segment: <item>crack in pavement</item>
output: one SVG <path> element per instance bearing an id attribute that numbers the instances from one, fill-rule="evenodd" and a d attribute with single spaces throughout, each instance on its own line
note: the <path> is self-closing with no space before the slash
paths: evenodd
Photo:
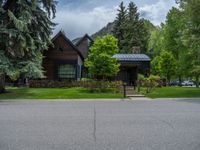
<path id="1" fill-rule="evenodd" d="M 93 137 L 95 145 L 95 150 L 96 148 L 96 108 L 94 104 L 93 115 L 94 113 L 93 120 Z"/>

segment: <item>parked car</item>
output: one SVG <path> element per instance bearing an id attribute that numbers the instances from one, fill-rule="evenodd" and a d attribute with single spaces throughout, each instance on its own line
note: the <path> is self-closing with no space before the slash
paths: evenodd
<path id="1" fill-rule="evenodd" d="M 176 81 L 171 81 L 170 84 L 170 86 L 178 86 L 179 85 L 179 81 L 175 80 Z"/>
<path id="2" fill-rule="evenodd" d="M 196 84 L 192 81 L 183 81 L 182 84 L 182 86 L 194 86 Z"/>

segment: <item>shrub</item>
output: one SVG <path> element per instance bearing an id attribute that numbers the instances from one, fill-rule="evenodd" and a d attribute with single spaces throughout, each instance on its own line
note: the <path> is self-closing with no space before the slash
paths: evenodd
<path id="1" fill-rule="evenodd" d="M 142 76 L 139 80 L 139 84 L 144 87 L 146 87 L 146 93 L 148 93 L 152 92 L 155 87 L 162 87 L 162 83 L 163 85 L 161 78 L 158 76 L 151 75 L 151 76 L 147 78 L 142 78 Z"/>
<path id="2" fill-rule="evenodd" d="M 77 81 L 62 81 L 44 80 L 33 80 L 29 82 L 29 87 L 34 88 L 63 88 L 80 87 L 87 88 L 92 92 L 107 92 L 111 91 L 116 92 L 116 93 L 121 92 L 122 86 L 122 82 L 120 81 L 101 81 L 95 80 Z"/>

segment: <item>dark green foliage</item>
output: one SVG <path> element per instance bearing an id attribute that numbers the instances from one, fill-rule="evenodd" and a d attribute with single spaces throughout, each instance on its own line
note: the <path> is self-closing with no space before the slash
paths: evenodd
<path id="1" fill-rule="evenodd" d="M 139 18 L 139 14 L 136 5 L 132 2 L 130 2 L 128 8 L 128 14 L 126 28 L 127 31 L 125 35 L 126 42 L 124 43 L 127 43 L 125 47 L 126 51 L 124 52 L 129 53 L 133 53 L 132 49 L 134 48 L 132 47 L 140 47 L 141 51 L 141 53 L 146 53 L 146 49 L 148 37 L 147 30 L 145 27 L 144 22 L 144 20 Z"/>
<path id="2" fill-rule="evenodd" d="M 137 8 L 137 6 L 132 2 L 130 2 L 127 10 L 123 4 L 123 3 L 120 4 L 117 17 L 115 21 L 115 25 L 113 31 L 114 36 L 118 39 L 119 44 L 120 53 L 131 53 L 135 52 L 133 50 L 134 47 L 140 47 L 141 51 L 144 53 L 146 53 L 146 49 L 148 37 L 148 31 L 145 27 L 144 22 L 144 20 L 139 18 L 139 14 Z"/>
<path id="3" fill-rule="evenodd" d="M 125 7 L 123 2 L 121 2 L 121 4 L 119 6 L 118 12 L 114 25 L 113 33 L 114 35 L 118 40 L 118 46 L 120 50 L 120 52 L 123 52 L 127 50 L 125 50 L 126 46 L 126 43 L 127 45 L 125 37 L 126 32 L 127 18 L 127 9 Z"/>
<path id="4" fill-rule="evenodd" d="M 54 17 L 55 15 L 55 6 L 56 2 L 53 0 L 43 0 L 39 1 L 35 0 L 30 1 L 24 0 L 15 0 L 17 1 L 9 0 L 1 0 L 0 3 L 0 55 L 1 60 L 0 69 L 0 74 L 5 74 L 9 76 L 13 79 L 18 79 L 19 75 L 23 75 L 27 77 L 32 78 L 42 77 L 42 69 L 41 65 L 42 59 L 42 51 L 45 50 L 50 42 L 50 35 L 52 32 L 52 28 L 55 24 L 51 22 L 51 16 Z"/>

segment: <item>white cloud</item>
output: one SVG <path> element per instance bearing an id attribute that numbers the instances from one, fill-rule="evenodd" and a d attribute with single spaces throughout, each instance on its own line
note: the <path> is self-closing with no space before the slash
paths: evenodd
<path id="1" fill-rule="evenodd" d="M 96 7 L 92 9 L 86 9 L 66 6 L 62 6 L 58 11 L 56 14 L 56 18 L 54 22 L 58 23 L 54 32 L 54 34 L 58 32 L 60 29 L 64 30 L 67 36 L 71 39 L 84 35 L 85 33 L 92 34 L 96 32 L 109 23 L 115 19 L 117 12 L 117 6 L 113 7 L 108 7 L 104 6 Z M 153 4 L 146 4 L 140 7 L 139 8 L 139 12 L 141 13 L 141 17 L 144 18 L 149 19 L 149 20 L 156 25 L 160 25 L 160 23 L 165 21 L 166 15 L 169 10 L 172 6 L 176 6 L 175 2 L 174 1 L 176 0 L 158 0 L 155 2 L 152 1 Z M 74 10 L 71 8 L 75 8 Z M 88 11 L 83 11 L 86 10 Z"/>
<path id="2" fill-rule="evenodd" d="M 167 13 L 171 8 L 172 6 L 176 6 L 175 1 L 171 0 L 160 0 L 156 3 L 151 5 L 144 5 L 144 6 L 139 8 L 140 14 L 141 12 L 141 17 L 143 17 L 150 20 L 156 25 L 160 25 L 160 23 L 165 21 Z"/>
<path id="3" fill-rule="evenodd" d="M 103 27 L 109 22 L 113 21 L 116 15 L 116 8 L 97 7 L 92 10 L 88 12 L 79 11 L 77 10 L 73 11 L 63 10 L 57 12 L 55 22 L 59 24 L 58 25 L 55 30 L 54 33 L 58 32 L 58 30 L 63 29 L 66 33 L 69 38 L 75 38 L 79 36 L 81 36 L 86 33 L 91 34 L 95 33 L 96 32 Z"/>

